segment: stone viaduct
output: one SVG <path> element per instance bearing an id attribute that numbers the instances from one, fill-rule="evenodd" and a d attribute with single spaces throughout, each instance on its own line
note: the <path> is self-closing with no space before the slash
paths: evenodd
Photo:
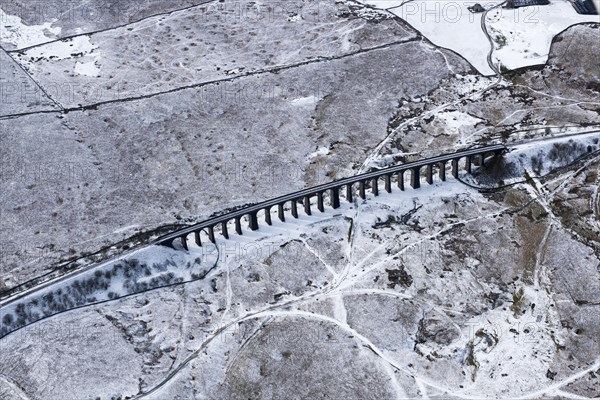
<path id="1" fill-rule="evenodd" d="M 325 198 L 332 209 L 340 208 L 340 198 L 344 196 L 346 201 L 353 202 L 356 195 L 362 199 L 366 199 L 366 191 L 369 186 L 373 195 L 378 196 L 381 180 L 386 192 L 390 193 L 394 182 L 400 191 L 405 191 L 405 175 L 409 175 L 410 186 L 414 189 L 420 188 L 422 178 L 429 184 L 433 183 L 436 174 L 441 181 L 445 181 L 449 161 L 453 177 L 458 178 L 459 166 L 464 166 L 466 173 L 471 173 L 474 165 L 478 168 L 482 168 L 487 164 L 503 154 L 508 149 L 503 145 L 493 145 L 425 159 L 346 178 L 299 191 L 236 210 L 210 219 L 159 238 L 153 243 L 177 249 L 188 249 L 188 236 L 192 235 L 196 244 L 202 247 L 202 242 L 208 240 L 215 243 L 215 234 L 217 229 L 224 238 L 229 239 L 230 224 L 238 235 L 243 235 L 242 220 L 247 220 L 248 228 L 253 231 L 259 229 L 259 214 L 264 215 L 264 222 L 268 225 L 272 225 L 272 211 L 276 210 L 277 216 L 281 221 L 285 221 L 285 207 L 289 204 L 292 217 L 298 218 L 298 204 L 301 203 L 305 213 L 311 216 L 314 205 L 321 212 L 325 212 Z"/>

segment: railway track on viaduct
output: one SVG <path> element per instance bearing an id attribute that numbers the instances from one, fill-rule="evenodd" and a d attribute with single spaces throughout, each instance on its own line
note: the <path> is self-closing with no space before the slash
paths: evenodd
<path id="1" fill-rule="evenodd" d="M 231 230 L 239 235 L 243 235 L 243 222 L 252 231 L 260 230 L 259 215 L 264 219 L 264 224 L 272 225 L 273 210 L 276 210 L 276 216 L 282 221 L 286 220 L 287 209 L 293 218 L 298 218 L 299 203 L 306 214 L 311 215 L 314 208 L 321 212 L 325 212 L 325 204 L 334 209 L 339 208 L 342 196 L 347 202 L 353 202 L 355 198 L 365 199 L 367 188 L 377 197 L 381 182 L 386 192 L 391 193 L 393 184 L 402 192 L 407 182 L 413 189 L 419 189 L 422 178 L 431 185 L 436 175 L 440 181 L 446 181 L 446 175 L 449 169 L 454 177 L 458 177 L 460 165 L 468 174 L 472 172 L 473 167 L 482 168 L 508 150 L 504 145 L 492 145 L 438 156 L 374 171 L 350 177 L 302 190 L 239 209 L 207 220 L 186 228 L 181 229 L 157 239 L 153 244 L 166 246 L 176 249 L 189 250 L 188 241 L 192 239 L 199 246 L 207 242 L 216 243 L 216 234 L 220 233 L 223 238 L 229 239 Z M 404 182 L 407 174 L 410 181 Z"/>

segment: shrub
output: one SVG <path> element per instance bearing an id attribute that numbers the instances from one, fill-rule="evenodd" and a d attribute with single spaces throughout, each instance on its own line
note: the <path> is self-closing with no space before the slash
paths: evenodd
<path id="1" fill-rule="evenodd" d="M 3 324 L 6 325 L 11 325 L 14 319 L 13 318 L 12 314 L 6 314 L 2 319 Z"/>
<path id="2" fill-rule="evenodd" d="M 54 301 L 54 296 L 53 292 L 51 292 L 47 294 L 43 297 L 43 300 L 47 303 L 53 303 Z"/>

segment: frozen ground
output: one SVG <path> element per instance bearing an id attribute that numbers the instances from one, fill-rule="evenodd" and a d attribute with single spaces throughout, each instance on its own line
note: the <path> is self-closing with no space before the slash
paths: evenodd
<path id="1" fill-rule="evenodd" d="M 1 25 L 0 183 L 0 323 L 5 327 L 22 318 L 31 325 L 0 338 L 0 398 L 15 399 L 281 399 L 328 398 L 368 399 L 415 398 L 595 398 L 599 392 L 599 232 L 597 135 L 600 129 L 599 24 L 579 24 L 555 36 L 545 65 L 484 77 L 457 53 L 437 46 L 399 17 L 351 1 L 287 2 L 257 22 L 254 14 L 235 15 L 234 2 L 113 2 L 128 11 L 126 20 L 103 18 L 84 22 L 55 15 L 45 19 L 17 11 L 28 3 L 15 0 L 0 4 L 7 15 Z M 466 183 L 472 186 L 511 185 L 494 192 L 483 192 L 457 181 L 358 203 L 238 238 L 219 248 L 194 249 L 172 260 L 171 253 L 138 247 L 163 232 L 205 219 L 214 213 L 367 170 L 487 143 L 509 143 L 522 149 L 509 155 L 510 163 Z M 94 284 L 98 261 L 134 248 L 143 264 L 132 264 L 132 277 L 112 264 Z M 6 292 L 29 282 L 32 286 L 21 310 Z M 35 296 L 62 287 L 61 302 L 49 307 Z M 550 170 L 590 151 L 587 159 L 549 175 Z M 79 308 L 39 321 L 33 321 L 62 306 Z M 87 10 L 84 1 L 70 3 L 78 10 Z M 264 3 L 248 2 L 251 12 Z M 53 276 L 60 283 L 42 284 Z"/>

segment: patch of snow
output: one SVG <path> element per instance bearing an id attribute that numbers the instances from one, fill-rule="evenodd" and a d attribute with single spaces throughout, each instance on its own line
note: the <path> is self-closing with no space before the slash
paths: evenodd
<path id="1" fill-rule="evenodd" d="M 304 106 L 309 105 L 315 105 L 320 100 L 317 96 L 311 95 L 312 96 L 303 97 L 292 100 L 291 101 L 292 104 Z"/>
<path id="2" fill-rule="evenodd" d="M 596 15 L 586 15 L 578 14 L 569 2 L 565 0 L 558 0 L 544 6 L 533 6 L 514 9 L 495 9 L 488 14 L 486 21 L 490 28 L 490 32 L 495 42 L 495 48 L 492 56 L 494 64 L 500 64 L 509 69 L 514 69 L 527 66 L 546 63 L 553 37 L 571 25 L 584 22 L 600 22 L 600 17 Z"/>
<path id="3" fill-rule="evenodd" d="M 99 76 L 100 70 L 96 64 L 95 60 L 90 60 L 92 61 L 84 62 L 76 62 L 74 69 L 75 72 L 81 75 L 87 75 L 85 76 L 95 77 Z"/>
<path id="4" fill-rule="evenodd" d="M 226 73 L 228 75 L 235 75 L 240 73 L 243 69 L 244 68 L 233 68 L 235 69 L 227 70 Z"/>
<path id="5" fill-rule="evenodd" d="M 511 385 L 505 386 L 503 395 L 507 397 L 515 397 L 539 387 L 543 387 L 548 384 L 548 380 L 542 373 L 532 377 L 531 370 L 541 371 L 553 358 L 555 345 L 552 339 L 552 333 L 553 325 L 546 320 L 542 322 L 536 321 L 532 312 L 519 318 L 514 318 L 509 310 L 496 309 L 485 312 L 485 317 L 477 316 L 466 322 L 462 332 L 462 338 L 468 339 L 476 352 L 477 369 L 474 373 L 479 376 L 494 378 L 510 376 L 512 380 Z M 481 396 L 482 398 L 493 397 L 497 395 L 498 387 L 490 384 L 488 379 L 476 379 L 474 383 L 466 387 L 459 394 L 465 397 Z M 534 293 L 537 297 L 541 297 L 538 293 Z M 533 353 L 538 357 L 530 357 Z M 527 358 L 527 362 L 522 361 Z"/>
<path id="6" fill-rule="evenodd" d="M 477 124 L 484 121 L 482 119 L 476 118 L 468 114 L 458 111 L 446 111 L 437 113 L 435 118 L 447 127 L 447 132 L 454 134 L 460 133 L 461 128 L 467 126 L 471 126 L 473 127 Z"/>
<path id="7" fill-rule="evenodd" d="M 301 21 L 303 19 L 301 15 L 297 14 L 287 17 L 289 22 L 294 22 Z"/>
<path id="8" fill-rule="evenodd" d="M 316 157 L 328 155 L 329 153 L 329 149 L 325 147 L 319 147 L 316 151 L 308 155 L 308 159 L 311 159 Z"/>
<path id="9" fill-rule="evenodd" d="M 0 8 L 0 42 L 4 43 L 8 43 L 12 45 L 17 49 L 48 42 L 56 38 L 61 33 L 61 27 L 51 27 L 55 20 L 39 25 L 27 25 L 23 23 L 21 18 L 17 16 L 7 14 Z"/>
<path id="10" fill-rule="evenodd" d="M 31 58 L 49 58 L 51 57 L 56 60 L 61 60 L 71 58 L 82 57 L 92 53 L 98 46 L 92 43 L 88 34 L 84 36 L 78 36 L 73 38 L 52 43 L 46 45 L 38 48 L 33 48 L 24 52 L 24 57 L 28 59 Z"/>
<path id="11" fill-rule="evenodd" d="M 374 9 L 366 7 L 363 8 L 355 10 L 355 13 L 360 17 L 369 20 L 379 20 L 387 18 L 388 18 L 392 17 L 387 13 L 378 9 Z"/>
<path id="12" fill-rule="evenodd" d="M 41 47 L 32 48 L 17 56 L 20 62 L 30 69 L 37 69 L 37 63 L 33 60 L 42 59 L 63 60 L 72 58 L 77 60 L 73 65 L 73 72 L 82 75 L 93 77 L 99 76 L 100 70 L 97 64 L 101 58 L 99 53 L 95 50 L 99 47 L 92 43 L 88 34 L 84 36 L 78 36 L 70 39 L 54 42 Z"/>
<path id="13" fill-rule="evenodd" d="M 458 79 L 452 86 L 454 92 L 460 95 L 470 95 L 483 90 L 490 86 L 494 82 L 493 78 L 483 77 L 476 75 L 469 75 L 463 76 L 458 74 L 454 76 Z"/>

